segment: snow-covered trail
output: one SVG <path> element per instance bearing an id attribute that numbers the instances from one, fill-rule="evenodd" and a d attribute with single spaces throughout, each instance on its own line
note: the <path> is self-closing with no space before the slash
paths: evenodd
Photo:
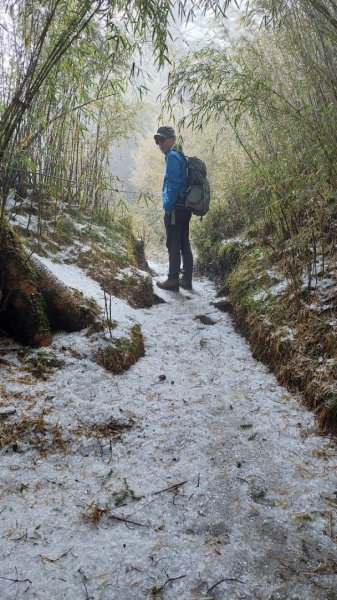
<path id="1" fill-rule="evenodd" d="M 127 315 L 141 323 L 147 354 L 125 374 L 115 377 L 74 350 L 81 347 L 82 334 L 56 336 L 55 344 L 67 357 L 65 366 L 48 381 L 37 383 L 17 383 L 12 390 L 30 390 L 33 414 L 47 407 L 47 421 L 60 427 L 71 443 L 67 455 L 59 451 L 44 456 L 32 448 L 16 453 L 2 451 L 0 506 L 0 600 L 17 598 L 47 600 L 135 600 L 162 598 L 169 600 L 225 599 L 270 600 L 337 600 L 337 448 L 331 439 L 316 435 L 312 416 L 280 385 L 264 366 L 254 360 L 244 339 L 235 332 L 230 317 L 211 306 L 216 291 L 208 281 L 198 281 L 194 293 L 163 293 L 167 303 Z M 109 421 L 110 416 L 134 423 L 119 439 L 97 441 L 89 432 L 75 435 L 72 429 Z M 82 519 L 96 508 L 102 509 L 97 525 Z M 204 313 L 216 321 L 216 325 L 204 325 L 193 317 Z"/>

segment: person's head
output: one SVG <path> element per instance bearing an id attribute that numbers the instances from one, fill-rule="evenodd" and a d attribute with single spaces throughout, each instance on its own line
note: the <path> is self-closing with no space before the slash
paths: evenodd
<path id="1" fill-rule="evenodd" d="M 158 128 L 157 132 L 154 136 L 155 143 L 159 146 L 160 150 L 164 153 L 171 149 L 173 145 L 174 145 L 176 141 L 176 137 L 174 129 L 170 126 L 162 126 Z"/>

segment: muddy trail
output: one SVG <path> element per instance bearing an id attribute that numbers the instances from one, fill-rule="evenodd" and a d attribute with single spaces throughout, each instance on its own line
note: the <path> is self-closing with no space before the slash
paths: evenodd
<path id="1" fill-rule="evenodd" d="M 211 282 L 198 280 L 193 293 L 159 292 L 165 302 L 145 310 L 126 310 L 126 320 L 140 323 L 145 339 L 146 354 L 126 373 L 116 377 L 90 361 L 81 348 L 85 334 L 56 335 L 53 350 L 63 356 L 64 365 L 45 381 L 34 382 L 20 377 L 15 352 L 2 353 L 2 391 L 20 399 L 20 408 L 35 417 L 44 409 L 44 418 L 54 436 L 52 448 L 43 452 L 31 439 L 3 446 L 1 460 L 0 522 L 1 526 L 0 599 L 5 600 L 20 598 L 46 600 L 138 600 L 154 598 L 178 600 L 337 600 L 337 449 L 334 439 L 318 435 L 313 417 L 294 396 L 278 385 L 273 375 L 252 357 L 246 341 L 235 332 L 230 316 L 214 308 L 215 290 Z M 55 445 L 56 426 L 66 445 Z M 99 424 L 106 434 L 100 437 L 93 434 Z"/>

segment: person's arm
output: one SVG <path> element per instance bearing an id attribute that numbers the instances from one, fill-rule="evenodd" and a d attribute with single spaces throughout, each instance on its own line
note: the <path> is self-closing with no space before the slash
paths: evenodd
<path id="1" fill-rule="evenodd" d="M 170 214 L 175 204 L 179 194 L 180 190 L 180 161 L 178 155 L 171 152 L 167 155 L 166 170 L 166 184 L 163 196 L 163 206 L 166 213 Z"/>

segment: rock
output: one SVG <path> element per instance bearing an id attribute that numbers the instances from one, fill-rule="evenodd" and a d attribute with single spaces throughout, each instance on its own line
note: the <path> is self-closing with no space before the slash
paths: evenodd
<path id="1" fill-rule="evenodd" d="M 166 379 L 166 375 L 162 374 L 160 375 L 159 376 L 159 381 L 165 381 Z"/>
<path id="2" fill-rule="evenodd" d="M 194 320 L 198 320 L 204 324 L 207 325 L 214 325 L 217 323 L 214 320 L 206 315 L 202 315 L 196 315 L 194 318 Z"/>
<path id="3" fill-rule="evenodd" d="M 217 292 L 216 297 L 220 297 L 228 294 L 228 288 L 227 283 L 224 283 Z"/>
<path id="4" fill-rule="evenodd" d="M 153 304 L 167 303 L 166 302 L 166 301 L 155 293 L 153 293 Z"/>
<path id="5" fill-rule="evenodd" d="M 12 407 L 7 407 L 9 408 L 1 408 L 0 411 L 0 419 L 3 418 L 5 418 L 16 413 L 16 408 Z"/>
<path id="6" fill-rule="evenodd" d="M 230 301 L 226 298 L 225 298 L 215 302 L 210 303 L 216 308 L 224 312 L 231 312 L 232 308 L 232 305 Z"/>

